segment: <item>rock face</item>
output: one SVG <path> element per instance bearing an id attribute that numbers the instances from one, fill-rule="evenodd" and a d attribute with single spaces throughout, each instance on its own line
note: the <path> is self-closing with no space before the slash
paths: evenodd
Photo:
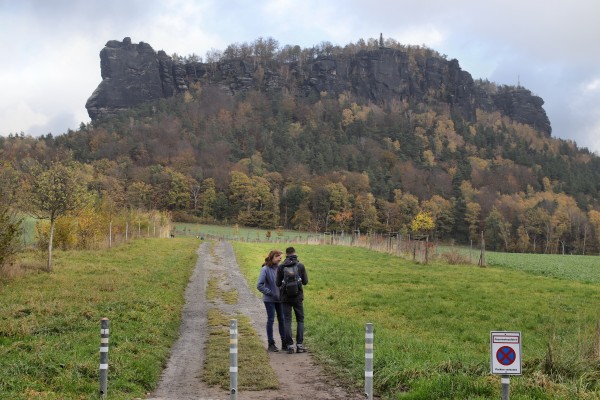
<path id="1" fill-rule="evenodd" d="M 128 37 L 121 41 L 109 41 L 100 53 L 103 80 L 86 103 L 89 115 L 94 120 L 135 106 L 141 103 L 171 96 L 186 91 L 190 83 L 199 82 L 203 85 L 216 85 L 233 94 L 259 88 L 266 91 L 279 91 L 284 90 L 297 96 L 312 96 L 325 92 L 336 95 L 348 91 L 361 98 L 383 105 L 396 101 L 431 104 L 447 104 L 452 110 L 470 121 L 474 121 L 477 107 L 489 112 L 498 111 L 518 122 L 530 125 L 549 135 L 551 131 L 550 123 L 543 107 L 543 100 L 522 87 L 505 87 L 490 90 L 474 81 L 469 73 L 461 69 L 457 60 L 447 60 L 432 53 L 416 57 L 403 50 L 384 48 L 359 52 L 353 55 L 321 56 L 303 63 L 296 62 L 284 63 L 273 60 L 254 63 L 250 60 L 234 59 L 210 64 L 195 62 L 184 64 L 172 59 L 163 51 L 156 52 L 147 43 L 132 44 Z"/>
<path id="2" fill-rule="evenodd" d="M 142 42 L 138 44 L 132 44 L 130 38 L 125 38 L 123 42 L 115 41 L 109 41 L 100 53 L 101 65 L 101 75 L 103 80 L 86 103 L 86 107 L 90 116 L 94 120 L 103 115 L 108 114 L 131 107 L 145 101 L 155 100 L 163 97 L 162 84 L 159 73 L 157 56 L 151 46 Z"/>

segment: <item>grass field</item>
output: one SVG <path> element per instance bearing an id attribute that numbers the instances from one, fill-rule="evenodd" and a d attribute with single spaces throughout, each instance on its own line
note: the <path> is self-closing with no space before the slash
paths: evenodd
<path id="1" fill-rule="evenodd" d="M 600 287 L 596 257 L 552 256 L 488 253 L 488 268 L 436 263 L 421 265 L 382 253 L 352 247 L 296 245 L 300 257 L 307 266 L 310 282 L 306 289 L 306 343 L 317 358 L 342 381 L 359 388 L 363 386 L 364 326 L 368 321 L 375 325 L 375 393 L 385 399 L 487 399 L 500 397 L 500 377 L 490 375 L 489 332 L 493 330 L 521 330 L 523 339 L 523 376 L 511 378 L 511 399 L 600 399 Z M 195 262 L 198 240 L 192 234 L 189 238 L 137 240 L 110 250 L 56 252 L 54 273 L 31 273 L 0 284 L 0 399 L 90 399 L 98 397 L 99 319 L 106 316 L 112 319 L 109 360 L 109 399 L 140 398 L 153 389 L 178 331 L 184 290 Z M 273 243 L 234 243 L 238 261 L 253 288 L 263 261 L 270 248 L 285 246 Z M 226 317 L 216 315 L 217 324 L 225 325 Z M 255 351 L 264 355 L 264 350 L 259 343 Z M 218 352 L 227 361 L 228 353 Z"/>
<path id="2" fill-rule="evenodd" d="M 130 399 L 143 396 L 153 389 L 179 330 L 183 294 L 196 259 L 197 240 L 190 238 L 168 240 L 162 239 L 141 239 L 109 250 L 56 252 L 54 273 L 33 273 L 0 285 L 0 399 L 97 399 L 99 387 L 98 378 L 100 331 L 100 319 L 105 316 L 111 319 L 109 362 L 109 384 L 108 393 L 110 399 Z"/>
<path id="3" fill-rule="evenodd" d="M 596 256 L 540 254 L 508 253 L 485 251 L 486 265 L 519 270 L 536 275 L 583 282 L 600 284 L 600 257 Z M 465 257 L 469 258 L 469 249 L 465 247 L 455 247 L 439 246 L 438 251 L 441 253 L 453 250 L 458 251 Z M 479 255 L 479 251 L 473 250 L 471 253 L 471 262 L 477 263 Z"/>
<path id="4" fill-rule="evenodd" d="M 479 399 L 500 398 L 500 378 L 490 374 L 490 330 L 521 330 L 523 343 L 523 376 L 511 378 L 511 399 L 600 399 L 600 286 L 578 276 L 597 276 L 599 271 L 591 266 L 574 276 L 562 272 L 558 265 L 545 266 L 562 280 L 541 276 L 533 269 L 525 271 L 512 267 L 487 267 L 437 264 L 419 265 L 385 254 L 349 247 L 297 245 L 299 257 L 307 266 L 310 282 L 306 290 L 306 341 L 318 358 L 343 380 L 358 387 L 363 385 L 365 323 L 372 322 L 375 327 L 375 391 L 385 398 L 410 399 Z M 251 286 L 256 282 L 261 262 L 273 245 L 234 243 L 238 260 Z"/>
<path id="5" fill-rule="evenodd" d="M 257 228 L 226 226 L 186 223 L 174 223 L 175 231 L 175 235 L 192 236 L 197 236 L 210 235 L 222 237 L 228 240 L 263 241 L 267 240 L 267 232 L 270 230 Z M 278 231 L 274 229 L 269 232 L 271 232 L 270 241 L 275 242 L 294 240 L 303 240 L 308 236 L 316 235 L 313 233 L 285 230 Z"/>
<path id="6" fill-rule="evenodd" d="M 568 255 L 551 255 L 486 252 L 486 257 L 488 265 L 515 269 L 538 275 L 590 283 L 600 284 L 600 257 L 596 256 Z"/>

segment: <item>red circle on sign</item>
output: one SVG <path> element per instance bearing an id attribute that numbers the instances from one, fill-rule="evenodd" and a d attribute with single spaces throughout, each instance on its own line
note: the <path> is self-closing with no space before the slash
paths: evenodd
<path id="1" fill-rule="evenodd" d="M 496 358 L 502 365 L 507 366 L 512 364 L 516 359 L 516 353 L 513 348 L 512 348 L 508 346 L 504 346 L 500 348 L 499 348 L 496 354 Z"/>

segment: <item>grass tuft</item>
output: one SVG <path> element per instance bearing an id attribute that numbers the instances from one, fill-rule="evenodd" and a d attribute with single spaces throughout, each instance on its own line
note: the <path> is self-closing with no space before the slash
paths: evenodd
<path id="1" fill-rule="evenodd" d="M 210 329 L 208 340 L 205 349 L 205 360 L 203 374 L 203 379 L 207 384 L 229 390 L 229 369 L 230 363 L 229 359 L 230 319 L 238 319 L 238 341 L 239 345 L 238 354 L 238 388 L 242 390 L 258 391 L 268 389 L 277 389 L 279 384 L 275 373 L 269 364 L 268 356 L 260 339 L 247 317 L 241 315 L 229 316 L 221 311 L 211 308 L 208 313 L 208 322 Z"/>

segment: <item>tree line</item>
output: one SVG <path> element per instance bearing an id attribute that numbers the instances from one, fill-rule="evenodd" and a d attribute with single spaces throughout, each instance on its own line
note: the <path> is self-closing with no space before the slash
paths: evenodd
<path id="1" fill-rule="evenodd" d="M 176 220 L 238 224 L 275 229 L 281 227 L 322 232 L 351 231 L 430 235 L 437 239 L 466 243 L 479 240 L 483 231 L 487 246 L 497 250 L 554 253 L 597 254 L 600 250 L 600 158 L 571 141 L 552 138 L 530 126 L 517 123 L 502 115 L 478 110 L 476 122 L 466 121 L 446 104 L 404 101 L 376 104 L 354 97 L 351 93 L 299 96 L 283 91 L 253 90 L 232 96 L 215 87 L 190 83 L 190 90 L 183 95 L 142 106 L 64 134 L 35 138 L 22 134 L 0 138 L 1 173 L 18 187 L 29 187 L 34 164 L 46 169 L 58 160 L 78 171 L 87 202 L 103 214 L 168 212 Z M 29 199 L 27 192 L 15 191 L 5 195 Z"/>
<path id="2" fill-rule="evenodd" d="M 112 246 L 113 241 L 148 236 L 157 236 L 156 227 L 161 231 L 171 228 L 170 213 L 147 209 L 133 208 L 129 205 L 124 204 L 118 193 L 110 192 L 115 186 L 110 184 L 110 177 L 94 175 L 94 171 L 90 167 L 71 160 L 63 161 L 52 161 L 46 165 L 33 160 L 24 160 L 19 171 L 6 162 L 0 166 L 0 269 L 11 262 L 22 248 L 23 220 L 27 214 L 37 219 L 35 227 L 35 244 L 46 257 L 46 270 L 50 272 L 53 267 L 53 248 L 58 247 L 63 250 L 74 249 L 90 249 L 97 248 L 105 244 Z M 163 236 L 164 232 L 159 232 L 158 236 Z"/>
<path id="3" fill-rule="evenodd" d="M 420 54 L 424 56 L 447 57 L 423 45 L 405 45 L 392 38 L 379 38 L 359 39 L 354 43 L 350 43 L 343 46 L 337 45 L 328 41 L 324 41 L 314 46 L 307 48 L 302 48 L 298 45 L 281 45 L 277 39 L 260 37 L 251 42 L 232 43 L 223 50 L 209 49 L 203 58 L 195 53 L 185 56 L 181 56 L 176 53 L 172 55 L 172 59 L 185 63 L 203 63 L 212 64 L 228 60 L 240 59 L 247 60 L 257 63 L 265 63 L 274 60 L 284 64 L 295 63 L 301 64 L 321 56 L 349 56 L 354 55 L 361 51 L 375 50 L 382 47 L 410 52 L 408 54 Z"/>

